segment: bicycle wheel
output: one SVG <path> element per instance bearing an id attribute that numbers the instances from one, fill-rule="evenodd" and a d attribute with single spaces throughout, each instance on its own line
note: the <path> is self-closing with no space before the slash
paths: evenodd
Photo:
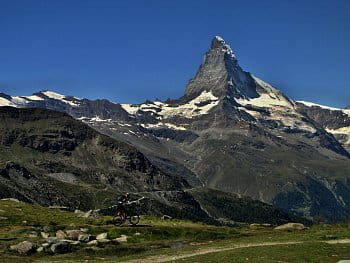
<path id="1" fill-rule="evenodd" d="M 113 224 L 117 226 L 118 226 L 122 225 L 125 221 L 126 220 L 121 217 L 123 216 L 118 215 L 116 216 L 114 216 L 113 219 Z"/>
<path id="2" fill-rule="evenodd" d="M 140 219 L 139 215 L 133 215 L 129 217 L 129 220 L 130 224 L 135 225 L 137 225 L 139 223 Z"/>

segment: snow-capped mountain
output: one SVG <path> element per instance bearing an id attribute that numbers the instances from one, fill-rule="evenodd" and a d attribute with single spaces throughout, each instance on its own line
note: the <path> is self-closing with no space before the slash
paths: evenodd
<path id="1" fill-rule="evenodd" d="M 334 135 L 334 136 L 350 153 L 350 108 L 343 109 L 326 106 L 304 101 L 297 101 L 297 103 L 299 110 L 312 119 L 321 124 L 324 129 L 328 132 Z"/>
<path id="2" fill-rule="evenodd" d="M 333 134 L 347 147 L 347 142 L 339 138 L 334 131 L 346 126 L 329 125 L 327 121 L 323 122 L 310 113 L 315 108 L 289 99 L 276 88 L 241 68 L 236 56 L 229 45 L 220 37 L 215 37 L 194 78 L 189 81 L 183 97 L 174 100 L 162 101 L 149 101 L 138 105 L 113 103 L 106 100 L 98 100 L 94 101 L 61 95 L 50 91 L 36 93 L 31 96 L 23 96 L 12 97 L 4 94 L 0 95 L 0 103 L 5 106 L 28 107 L 42 107 L 65 112 L 110 136 L 136 146 L 143 153 L 155 164 L 170 173 L 182 176 L 194 186 L 204 185 L 210 187 L 249 196 L 307 217 L 330 220 L 341 220 L 350 217 L 350 154 L 333 135 Z"/>

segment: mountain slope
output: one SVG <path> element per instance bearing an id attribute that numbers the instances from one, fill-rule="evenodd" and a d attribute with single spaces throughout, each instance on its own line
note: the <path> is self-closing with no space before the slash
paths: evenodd
<path id="1" fill-rule="evenodd" d="M 215 215 L 210 215 L 202 208 L 205 204 L 188 191 L 189 185 L 183 178 L 166 173 L 153 164 L 140 152 L 131 146 L 101 134 L 97 132 L 82 122 L 76 120 L 64 113 L 43 109 L 34 108 L 24 109 L 9 107 L 0 107 L 0 198 L 14 197 L 27 202 L 45 205 L 62 205 L 73 209 L 84 209 L 105 208 L 115 204 L 117 195 L 126 192 L 132 192 L 135 197 L 144 196 L 148 197 L 142 207 L 142 213 L 161 215 L 166 214 L 178 218 L 183 218 L 217 224 L 221 222 Z M 263 203 L 257 203 L 257 209 L 264 209 L 267 217 L 263 218 L 259 215 L 246 216 L 246 212 L 240 212 L 234 217 L 227 212 L 224 222 L 236 223 L 238 217 L 244 222 L 252 220 L 257 223 L 265 219 L 269 223 L 281 223 L 290 221 L 291 217 L 287 213 L 279 212 L 277 217 L 273 216 L 276 212 L 276 208 Z M 224 193 L 219 193 L 238 206 L 253 203 L 248 197 L 234 198 Z M 210 196 L 216 196 L 218 192 L 208 191 Z M 220 207 L 220 203 L 213 203 L 212 207 Z"/>
<path id="2" fill-rule="evenodd" d="M 18 107 L 43 107 L 66 112 L 75 118 L 81 120 L 97 130 L 105 134 L 134 146 L 144 153 L 151 162 L 169 173 L 185 178 L 193 186 L 205 186 L 252 197 L 310 218 L 333 221 L 349 219 L 350 215 L 349 177 L 350 173 L 350 155 L 343 145 L 314 118 L 300 110 L 299 104 L 289 99 L 274 87 L 241 68 L 235 55 L 227 43 L 221 37 L 215 37 L 194 78 L 189 81 L 184 96 L 175 100 L 147 102 L 137 105 L 112 103 L 104 100 L 91 101 L 45 91 L 26 97 L 14 97 L 2 95 L 2 104 L 12 104 Z M 331 207 L 333 212 L 323 209 L 323 205 Z M 317 189 L 322 189 L 324 194 L 320 195 Z M 324 195 L 329 197 L 326 201 Z"/>
<path id="3" fill-rule="evenodd" d="M 346 150 L 350 151 L 350 108 L 341 109 L 317 104 L 303 101 L 298 101 L 297 104 L 299 111 L 301 112 L 318 123 L 326 130 L 334 136 L 344 147 Z"/>

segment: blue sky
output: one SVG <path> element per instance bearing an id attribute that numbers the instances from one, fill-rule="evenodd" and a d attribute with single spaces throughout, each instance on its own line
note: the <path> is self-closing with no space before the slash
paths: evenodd
<path id="1" fill-rule="evenodd" d="M 27 95 L 40 90 L 49 89 L 65 94 L 91 98 L 107 98 L 116 102 L 137 103 L 156 98 L 162 99 L 179 97 L 183 94 L 187 81 L 194 75 L 213 36 L 220 35 L 230 44 L 237 56 L 240 64 L 243 68 L 276 86 L 293 99 L 301 99 L 339 107 L 350 105 L 350 0 L 288 0 L 204 1 L 130 0 L 126 1 L 110 0 L 50 0 L 0 0 L 0 91 L 13 95 Z"/>

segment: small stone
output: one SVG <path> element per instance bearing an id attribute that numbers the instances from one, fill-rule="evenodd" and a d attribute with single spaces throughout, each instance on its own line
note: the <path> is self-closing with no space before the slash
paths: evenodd
<path id="1" fill-rule="evenodd" d="M 37 250 L 36 250 L 38 253 L 43 252 L 44 248 L 45 247 L 40 246 L 42 247 L 37 248 Z"/>
<path id="2" fill-rule="evenodd" d="M 83 233 L 79 230 L 66 230 L 67 237 L 74 240 L 78 240 L 79 235 Z"/>
<path id="3" fill-rule="evenodd" d="M 7 220 L 9 218 L 1 216 L 0 215 L 0 220 Z"/>
<path id="4" fill-rule="evenodd" d="M 89 229 L 87 228 L 80 228 L 80 232 L 81 231 L 85 233 L 89 232 Z"/>
<path id="5" fill-rule="evenodd" d="M 140 234 L 142 233 L 137 232 L 133 235 L 138 236 L 142 235 Z"/>
<path id="6" fill-rule="evenodd" d="M 17 252 L 21 254 L 29 254 L 35 250 L 36 246 L 32 242 L 26 241 L 24 241 L 20 243 L 19 244 L 10 246 L 10 250 L 16 251 Z"/>
<path id="7" fill-rule="evenodd" d="M 89 242 L 86 244 L 89 246 L 97 246 L 98 245 L 98 241 L 97 240 L 93 240 Z"/>
<path id="8" fill-rule="evenodd" d="M 96 240 L 105 239 L 107 239 L 107 233 L 102 233 L 96 236 Z"/>
<path id="9" fill-rule="evenodd" d="M 286 223 L 288 224 L 281 225 L 274 228 L 274 230 L 302 230 L 306 229 L 306 228 L 303 224 L 299 223 Z"/>
<path id="10" fill-rule="evenodd" d="M 49 246 L 51 244 L 47 243 L 43 243 L 41 246 L 45 248 Z"/>
<path id="11" fill-rule="evenodd" d="M 23 224 L 27 224 L 27 220 L 23 220 L 22 223 Z"/>
<path id="12" fill-rule="evenodd" d="M 127 242 L 128 238 L 126 235 L 122 235 L 118 238 L 116 238 L 113 240 L 120 243 Z"/>
<path id="13" fill-rule="evenodd" d="M 47 243 L 50 244 L 57 243 L 61 240 L 56 237 L 48 237 L 46 240 Z"/>
<path id="14" fill-rule="evenodd" d="M 58 230 L 56 233 L 56 237 L 59 239 L 63 239 L 67 238 L 67 234 L 63 231 L 62 230 Z"/>
<path id="15" fill-rule="evenodd" d="M 0 208 L 0 213 L 5 213 L 5 211 L 1 209 Z"/>
<path id="16" fill-rule="evenodd" d="M 39 233 L 41 234 L 41 237 L 45 239 L 49 237 L 49 233 L 43 232 Z"/>

